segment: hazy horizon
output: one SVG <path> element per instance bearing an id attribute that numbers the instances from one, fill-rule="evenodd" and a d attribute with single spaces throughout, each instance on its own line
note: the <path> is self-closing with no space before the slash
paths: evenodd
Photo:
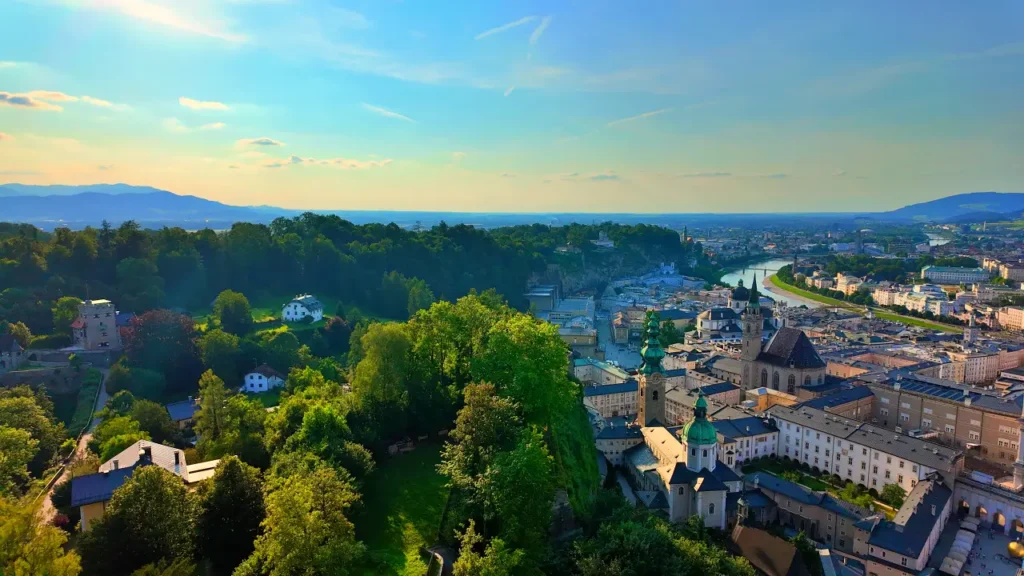
<path id="1" fill-rule="evenodd" d="M 0 179 L 35 185 L 125 182 L 242 206 L 271 206 L 292 209 L 535 214 L 726 214 L 878 212 L 956 194 L 978 191 L 1024 191 L 1024 30 L 1024 3 L 1005 1 L 979 6 L 920 2 L 829 5 L 743 3 L 742 7 L 658 2 L 628 9 L 619 3 L 525 2 L 512 4 L 267 0 L 0 0 L 4 18 L 0 26 Z"/>

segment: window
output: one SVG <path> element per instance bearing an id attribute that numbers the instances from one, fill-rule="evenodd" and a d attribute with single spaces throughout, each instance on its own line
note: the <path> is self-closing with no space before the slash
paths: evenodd
<path id="1" fill-rule="evenodd" d="M 888 470 L 886 470 L 884 475 L 886 480 L 890 479 L 890 471 Z"/>
<path id="2" fill-rule="evenodd" d="M 931 420 L 927 419 L 922 419 L 921 423 L 921 427 L 927 429 L 927 428 L 931 428 L 932 424 Z"/>
<path id="3" fill-rule="evenodd" d="M 900 407 L 904 409 L 908 409 L 910 408 L 910 404 L 905 402 L 901 402 L 903 403 L 900 403 Z"/>
<path id="4" fill-rule="evenodd" d="M 887 464 L 891 464 L 892 463 L 892 459 L 891 457 L 887 457 Z"/>
<path id="5" fill-rule="evenodd" d="M 861 470 L 866 470 L 866 464 L 865 462 L 861 462 Z"/>
<path id="6" fill-rule="evenodd" d="M 816 439 L 820 440 L 820 433 L 816 433 Z"/>
<path id="7" fill-rule="evenodd" d="M 950 434 L 953 434 L 955 430 L 955 427 L 952 425 L 946 425 L 945 427 L 945 431 Z"/>
<path id="8" fill-rule="evenodd" d="M 889 412 L 887 408 L 881 408 L 880 410 L 880 414 L 883 416 L 888 416 Z"/>
<path id="9" fill-rule="evenodd" d="M 873 487 L 876 487 L 877 485 L 877 479 L 872 479 L 871 483 Z"/>
<path id="10" fill-rule="evenodd" d="M 897 479 L 897 483 L 900 484 L 904 483 L 903 482 L 903 477 L 902 475 L 898 475 Z"/>
<path id="11" fill-rule="evenodd" d="M 709 506 L 709 511 L 708 509 L 709 514 L 714 514 L 715 510 L 715 505 L 714 503 L 710 503 Z"/>
<path id="12" fill-rule="evenodd" d="M 874 455 L 873 454 L 875 460 L 878 460 L 879 458 L 879 453 L 877 452 L 875 452 Z"/>
<path id="13" fill-rule="evenodd" d="M 761 374 L 761 386 L 767 388 L 768 382 L 768 374 L 766 369 L 762 369 Z M 788 423 L 787 426 L 788 428 Z"/>
<path id="14" fill-rule="evenodd" d="M 817 444 L 814 449 L 815 454 L 816 453 L 819 453 L 819 447 Z"/>
<path id="15" fill-rule="evenodd" d="M 706 449 L 705 448 L 702 452 L 702 456 L 703 458 L 707 458 L 708 456 L 708 450 Z"/>
<path id="16" fill-rule="evenodd" d="M 778 372 L 774 372 L 772 378 L 772 388 L 776 390 L 780 389 L 779 388 L 779 380 L 780 380 Z"/>
<path id="17" fill-rule="evenodd" d="M 842 538 L 840 538 L 838 542 L 840 547 L 844 547 L 845 545 L 845 540 Z"/>
<path id="18" fill-rule="evenodd" d="M 933 414 L 933 410 L 930 408 L 924 408 L 923 410 L 924 414 L 929 414 L 929 415 Z"/>
<path id="19" fill-rule="evenodd" d="M 866 448 L 862 448 L 862 455 L 867 456 L 867 452 L 868 453 Z"/>
<path id="20" fill-rule="evenodd" d="M 899 468 L 904 468 L 905 461 L 901 460 L 899 462 Z"/>
<path id="21" fill-rule="evenodd" d="M 848 459 L 848 463 L 849 465 L 853 465 L 853 458 L 851 457 L 849 458 Z"/>
<path id="22" fill-rule="evenodd" d="M 909 414 L 905 413 L 900 413 L 899 417 L 901 422 L 909 422 Z"/>
<path id="23" fill-rule="evenodd" d="M 905 567 L 908 565 L 908 562 L 906 557 L 902 557 L 901 560 L 901 565 Z"/>
<path id="24" fill-rule="evenodd" d="M 865 476 L 866 475 L 862 474 L 860 476 L 860 481 L 861 483 L 865 482 Z"/>
<path id="25" fill-rule="evenodd" d="M 658 399 L 658 391 L 656 390 L 654 390 L 652 394 L 652 399 L 653 401 L 657 401 Z"/>
<path id="26" fill-rule="evenodd" d="M 826 458 L 830 457 L 830 451 L 826 449 L 825 452 L 825 456 Z"/>
<path id="27" fill-rule="evenodd" d="M 912 472 L 917 473 L 918 471 L 918 467 L 917 465 L 913 465 L 912 468 Z"/>
<path id="28" fill-rule="evenodd" d="M 890 402 L 891 401 L 887 398 L 883 397 L 881 399 L 881 403 L 884 404 L 889 404 Z"/>
<path id="29" fill-rule="evenodd" d="M 691 450 L 691 456 L 696 456 L 696 450 L 697 449 L 693 448 Z"/>
<path id="30" fill-rule="evenodd" d="M 878 472 L 878 468 L 877 466 L 873 466 L 872 474 L 877 474 Z"/>

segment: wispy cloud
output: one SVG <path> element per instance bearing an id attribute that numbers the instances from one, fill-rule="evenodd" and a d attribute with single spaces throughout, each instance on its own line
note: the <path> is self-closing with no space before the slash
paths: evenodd
<path id="1" fill-rule="evenodd" d="M 32 98 L 54 102 L 74 102 L 79 101 L 77 97 L 57 91 L 40 90 L 36 90 L 27 93 L 26 95 Z"/>
<path id="2" fill-rule="evenodd" d="M 519 175 L 512 173 L 506 172 L 501 174 L 502 179 L 503 178 L 515 178 Z"/>
<path id="3" fill-rule="evenodd" d="M 619 181 L 623 178 L 612 170 L 605 170 L 601 172 L 582 174 L 578 172 L 567 173 L 559 175 L 554 176 L 564 181 L 585 181 L 598 182 Z M 548 182 L 552 179 L 549 177 L 543 181 Z"/>
<path id="4" fill-rule="evenodd" d="M 515 91 L 516 87 L 515 86 L 511 86 L 504 91 L 504 96 L 507 97 L 512 93 Z"/>
<path id="5" fill-rule="evenodd" d="M 14 140 L 13 136 L 10 135 L 2 132 L 0 132 L 0 142 L 5 142 L 5 141 L 9 142 Z"/>
<path id="6" fill-rule="evenodd" d="M 317 159 L 293 155 L 285 159 L 268 159 L 261 165 L 266 168 L 282 168 L 294 165 L 315 166 L 323 166 L 336 168 L 344 170 L 358 170 L 378 168 L 384 167 L 392 163 L 393 159 L 365 160 L 361 160 L 346 158 Z"/>
<path id="7" fill-rule="evenodd" d="M 97 169 L 101 171 L 108 171 L 114 168 L 114 167 L 115 166 L 107 164 L 109 165 L 99 165 L 98 164 Z"/>
<path id="8" fill-rule="evenodd" d="M 42 172 L 38 171 L 31 170 L 13 169 L 0 169 L 0 175 L 5 176 L 37 176 L 42 175 Z"/>
<path id="9" fill-rule="evenodd" d="M 729 172 L 697 172 L 695 173 L 689 173 L 679 174 L 678 177 L 683 178 L 714 178 L 731 177 L 733 173 Z"/>
<path id="10" fill-rule="evenodd" d="M 762 174 L 758 177 L 769 179 L 784 179 L 789 177 L 789 174 L 785 173 L 771 173 L 767 174 Z"/>
<path id="11" fill-rule="evenodd" d="M 188 127 L 183 124 L 179 119 L 172 117 L 163 120 L 162 124 L 167 131 L 174 133 L 186 133 L 190 131 Z"/>
<path id="12" fill-rule="evenodd" d="M 552 16 L 545 16 L 534 30 L 529 39 L 529 43 L 531 46 L 536 45 L 552 21 Z"/>
<path id="13" fill-rule="evenodd" d="M 945 59 L 955 61 L 968 60 L 972 60 L 984 58 L 989 58 L 1024 55 L 1024 42 L 1017 42 L 999 45 L 980 51 L 959 53 L 947 55 Z"/>
<path id="14" fill-rule="evenodd" d="M 648 118 L 662 114 L 671 110 L 671 108 L 665 108 L 648 112 L 647 112 L 633 116 L 612 121 L 607 123 L 605 127 L 610 127 Z"/>
<path id="15" fill-rule="evenodd" d="M 81 101 L 94 106 L 116 110 L 130 110 L 129 106 L 121 104 L 116 104 L 109 101 L 85 95 L 81 97 Z"/>
<path id="16" fill-rule="evenodd" d="M 230 30 L 225 23 L 207 14 L 210 3 L 191 1 L 163 2 L 147 0 L 63 0 L 63 3 L 71 6 L 116 12 L 124 16 L 172 29 L 180 32 L 237 43 L 246 41 L 246 36 Z"/>
<path id="17" fill-rule="evenodd" d="M 222 122 L 215 122 L 213 123 L 205 124 L 199 127 L 199 130 L 206 131 L 216 130 L 220 130 L 226 127 L 226 124 Z"/>
<path id="18" fill-rule="evenodd" d="M 243 147 L 249 146 L 272 147 L 278 147 L 286 145 L 282 142 L 268 137 L 257 137 L 259 138 L 241 139 L 236 142 L 237 145 Z"/>
<path id="19" fill-rule="evenodd" d="M 833 177 L 843 177 L 847 175 L 847 171 L 840 169 L 836 169 L 832 174 Z"/>
<path id="20" fill-rule="evenodd" d="M 13 61 L 0 61 L 0 69 L 11 68 L 17 67 L 17 63 Z"/>
<path id="21" fill-rule="evenodd" d="M 52 104 L 40 98 L 31 96 L 30 94 L 16 94 L 5 92 L 0 92 L 0 105 L 45 111 L 63 111 L 62 107 L 58 105 Z"/>
<path id="22" fill-rule="evenodd" d="M 361 13 L 346 9 L 337 7 L 331 7 L 327 15 L 327 21 L 332 25 L 339 27 L 351 29 L 366 29 L 371 27 L 371 22 Z"/>
<path id="23" fill-rule="evenodd" d="M 489 36 L 495 35 L 526 24 L 536 20 L 538 16 L 528 16 L 485 31 L 479 34 L 474 37 L 475 40 L 480 40 Z"/>
<path id="24" fill-rule="evenodd" d="M 415 123 L 416 121 L 402 114 L 377 106 L 371 105 L 366 103 L 362 103 L 362 107 L 366 110 L 384 117 L 393 118 Z"/>
<path id="25" fill-rule="evenodd" d="M 194 110 L 214 110 L 225 111 L 229 109 L 227 105 L 223 103 L 215 101 L 201 101 L 186 97 L 179 97 L 179 104 L 184 107 Z"/>
<path id="26" fill-rule="evenodd" d="M 452 160 L 455 162 L 459 162 L 465 158 L 466 156 L 466 152 L 460 151 L 454 151 L 456 152 L 452 152 Z"/>
<path id="27" fill-rule="evenodd" d="M 592 174 L 586 177 L 591 181 L 599 182 L 602 181 L 620 181 L 621 177 L 617 174 L 609 170 L 602 173 Z"/>
<path id="28" fill-rule="evenodd" d="M 239 169 L 239 166 L 235 164 L 230 164 L 226 167 L 229 169 Z"/>

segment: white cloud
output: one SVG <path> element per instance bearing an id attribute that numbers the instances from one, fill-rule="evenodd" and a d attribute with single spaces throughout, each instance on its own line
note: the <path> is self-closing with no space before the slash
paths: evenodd
<path id="1" fill-rule="evenodd" d="M 185 97 L 179 97 L 179 104 L 184 107 L 194 110 L 217 110 L 224 111 L 229 109 L 228 105 L 215 101 L 201 101 Z"/>
<path id="2" fill-rule="evenodd" d="M 454 151 L 456 152 L 452 152 L 452 160 L 455 162 L 459 162 L 465 158 L 466 156 L 466 152 L 460 151 Z"/>
<path id="3" fill-rule="evenodd" d="M 242 139 L 238 140 L 236 144 L 243 147 L 247 146 L 276 147 L 285 146 L 283 142 L 267 137 L 257 137 L 259 138 Z"/>
<path id="4" fill-rule="evenodd" d="M 98 164 L 97 169 L 101 171 L 108 171 L 114 168 L 114 167 L 115 166 L 107 164 L 109 165 L 99 165 Z"/>
<path id="5" fill-rule="evenodd" d="M 612 121 L 607 123 L 605 127 L 609 127 L 631 122 L 642 119 L 648 118 L 662 114 L 671 110 L 671 108 L 665 108 L 648 112 L 647 112 L 633 116 Z"/>
<path id="6" fill-rule="evenodd" d="M 536 44 L 544 33 L 550 24 L 552 20 L 552 16 L 545 16 L 541 21 L 539 25 L 535 28 L 534 32 L 530 35 L 529 43 L 531 46 Z"/>
<path id="7" fill-rule="evenodd" d="M 17 63 L 13 61 L 0 61 L 0 69 L 11 68 L 17 67 Z"/>
<path id="8" fill-rule="evenodd" d="M 200 126 L 199 130 L 206 131 L 216 130 L 220 130 L 227 126 L 222 122 L 215 122 Z"/>
<path id="9" fill-rule="evenodd" d="M 17 94 L 5 92 L 0 92 L 0 105 L 19 108 L 32 109 L 44 111 L 63 111 L 62 107 L 58 105 L 49 103 L 43 99 L 35 97 L 30 94 Z"/>
<path id="10" fill-rule="evenodd" d="M 368 160 L 361 160 L 345 158 L 318 159 L 314 158 L 306 158 L 295 155 L 293 155 L 285 159 L 268 159 L 261 165 L 266 168 L 283 168 L 293 165 L 316 166 L 322 166 L 338 168 L 344 170 L 357 170 L 379 168 L 385 167 L 393 162 L 392 159 Z"/>
<path id="11" fill-rule="evenodd" d="M 81 101 L 94 106 L 122 111 L 131 109 L 126 105 L 113 103 L 109 101 L 85 95 L 81 97 Z"/>
<path id="12" fill-rule="evenodd" d="M 613 181 L 621 181 L 623 178 L 612 170 L 605 170 L 601 172 L 582 174 L 578 172 L 568 173 L 554 176 L 564 181 L 590 181 L 594 182 Z M 550 177 L 544 180 L 545 183 L 550 182 Z"/>
<path id="13" fill-rule="evenodd" d="M 246 37 L 229 29 L 224 22 L 218 20 L 208 9 L 216 3 L 193 0 L 98 0 L 57 0 L 62 3 L 78 8 L 89 8 L 115 12 L 127 17 L 162 26 L 185 33 L 237 43 L 246 41 Z"/>
<path id="14" fill-rule="evenodd" d="M 842 177 L 847 175 L 847 171 L 840 169 L 836 169 L 832 174 L 833 177 Z"/>
<path id="15" fill-rule="evenodd" d="M 56 91 L 38 90 L 27 93 L 26 95 L 32 98 L 54 102 L 73 102 L 78 101 L 77 97 Z"/>
<path id="16" fill-rule="evenodd" d="M 183 124 L 179 119 L 171 117 L 172 118 L 166 118 L 162 123 L 165 129 L 173 133 L 186 133 L 190 131 L 188 127 Z"/>
<path id="17" fill-rule="evenodd" d="M 528 16 L 485 31 L 475 36 L 475 40 L 480 40 L 489 36 L 503 32 L 531 22 L 536 20 L 537 16 Z"/>
<path id="18" fill-rule="evenodd" d="M 416 122 L 416 121 L 402 114 L 380 107 L 372 105 L 366 103 L 362 103 L 362 107 L 366 110 L 385 117 L 399 119 L 410 122 Z"/>
<path id="19" fill-rule="evenodd" d="M 504 91 L 504 96 L 507 97 L 516 90 L 515 86 L 511 86 Z"/>
<path id="20" fill-rule="evenodd" d="M 678 177 L 683 178 L 712 178 L 731 177 L 733 173 L 729 172 L 697 172 L 695 173 L 689 173 L 679 174 Z"/>

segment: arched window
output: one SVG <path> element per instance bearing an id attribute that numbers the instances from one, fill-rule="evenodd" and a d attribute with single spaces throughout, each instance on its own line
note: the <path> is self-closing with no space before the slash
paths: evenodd
<path id="1" fill-rule="evenodd" d="M 703 459 L 708 457 L 708 451 L 709 450 L 705 449 L 702 452 Z"/>
<path id="2" fill-rule="evenodd" d="M 708 510 L 709 514 L 714 514 L 715 512 L 715 507 L 714 503 L 710 503 L 709 505 L 709 509 Z"/>
<path id="3" fill-rule="evenodd" d="M 691 456 L 696 456 L 696 450 L 697 449 L 693 448 L 691 450 Z"/>
<path id="4" fill-rule="evenodd" d="M 791 374 L 790 374 L 788 378 L 788 389 L 791 390 L 795 387 L 796 379 L 795 375 Z"/>
<path id="5" fill-rule="evenodd" d="M 811 385 L 811 377 L 808 375 L 806 375 L 804 379 L 804 386 L 806 387 Z"/>
<path id="6" fill-rule="evenodd" d="M 818 379 L 818 383 L 819 385 L 823 383 L 823 375 L 819 374 Z"/>
<path id="7" fill-rule="evenodd" d="M 761 387 L 765 387 L 765 389 L 768 385 L 768 373 L 766 369 L 762 369 L 761 374 Z"/>
<path id="8" fill-rule="evenodd" d="M 658 391 L 656 390 L 652 392 L 652 397 L 653 401 L 657 401 L 658 399 Z"/>
<path id="9" fill-rule="evenodd" d="M 772 380 L 772 388 L 776 390 L 779 390 L 780 378 L 779 374 L 777 371 L 773 373 Z"/>

